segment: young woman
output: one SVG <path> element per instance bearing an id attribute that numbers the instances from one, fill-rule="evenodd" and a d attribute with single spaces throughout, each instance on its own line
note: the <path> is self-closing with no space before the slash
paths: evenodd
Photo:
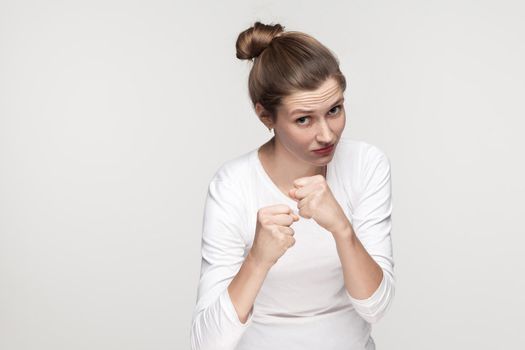
<path id="1" fill-rule="evenodd" d="M 257 350 L 299 349 L 346 350 L 376 349 L 371 334 L 371 324 L 379 320 L 391 304 L 395 284 L 391 235 L 391 188 L 389 159 L 379 148 L 365 142 L 342 138 L 345 121 L 344 96 L 346 81 L 333 54 L 317 40 L 304 33 L 287 31 L 280 24 L 266 25 L 256 21 L 254 26 L 240 33 L 236 45 L 238 59 L 254 60 L 249 77 L 249 92 L 256 113 L 264 125 L 275 133 L 267 143 L 221 165 L 209 184 L 203 220 L 201 276 L 190 335 L 192 349 Z"/>

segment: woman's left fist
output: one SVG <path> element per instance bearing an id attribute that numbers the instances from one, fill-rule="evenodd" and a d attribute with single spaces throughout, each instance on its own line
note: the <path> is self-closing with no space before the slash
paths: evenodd
<path id="1" fill-rule="evenodd" d="M 320 175 L 299 178 L 294 181 L 294 188 L 289 190 L 289 195 L 298 202 L 297 207 L 299 210 L 299 215 L 305 218 L 312 218 L 321 226 L 333 234 L 343 229 L 350 224 L 344 212 L 332 193 L 328 185 L 324 176 Z"/>

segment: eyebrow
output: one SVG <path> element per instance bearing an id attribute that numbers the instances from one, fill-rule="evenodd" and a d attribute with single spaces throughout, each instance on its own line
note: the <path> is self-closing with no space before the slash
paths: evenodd
<path id="1" fill-rule="evenodd" d="M 290 115 L 294 115 L 298 113 L 311 113 L 315 111 L 313 110 L 308 110 L 299 108 L 294 110 L 290 113 Z M 344 97 L 341 98 L 332 104 L 332 106 L 334 106 L 343 102 L 344 101 Z"/>

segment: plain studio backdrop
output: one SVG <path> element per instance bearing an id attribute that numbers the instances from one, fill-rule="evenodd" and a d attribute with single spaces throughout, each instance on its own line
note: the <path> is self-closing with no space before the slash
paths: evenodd
<path id="1" fill-rule="evenodd" d="M 264 143 L 270 136 L 253 111 L 246 86 L 250 63 L 235 58 L 236 35 L 259 20 L 312 34 L 335 53 L 348 80 L 345 105 L 348 113 L 344 136 L 374 144 L 390 157 L 393 189 L 393 245 L 397 282 L 395 300 L 387 315 L 372 327 L 377 349 L 500 349 L 525 347 L 522 315 L 525 310 L 524 254 L 525 142 L 524 132 L 525 60 L 525 10 L 521 1 L 184 1 L 0 1 L 0 348 L 8 350 L 37 349 L 189 349 L 189 332 L 200 270 L 200 244 L 204 201 L 209 181 L 220 165 Z"/>

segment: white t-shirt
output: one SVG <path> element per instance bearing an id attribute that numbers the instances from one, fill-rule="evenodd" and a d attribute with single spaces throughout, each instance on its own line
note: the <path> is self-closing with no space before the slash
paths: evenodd
<path id="1" fill-rule="evenodd" d="M 255 233 L 257 211 L 262 207 L 278 204 L 287 204 L 297 214 L 297 203 L 282 192 L 273 182 L 261 164 L 257 148 L 224 163 L 217 171 L 210 182 L 205 204 L 202 231 L 202 257 L 201 274 L 190 336 L 192 349 L 257 350 L 305 350 L 312 349 L 335 350 L 374 350 L 375 345 L 371 335 L 371 323 L 377 322 L 386 312 L 394 295 L 395 279 L 393 269 L 394 264 L 391 237 L 391 180 L 389 158 L 378 148 L 362 141 L 340 138 L 333 157 L 327 167 L 326 180 L 333 194 L 347 216 L 357 236 L 367 251 L 383 270 L 383 279 L 377 290 L 367 299 L 359 300 L 352 297 L 345 288 L 342 269 L 333 236 L 313 220 L 302 217 L 291 225 L 294 230 L 295 245 L 287 250 L 268 273 L 246 322 L 241 323 L 226 289 L 239 270 L 252 245 Z"/>

